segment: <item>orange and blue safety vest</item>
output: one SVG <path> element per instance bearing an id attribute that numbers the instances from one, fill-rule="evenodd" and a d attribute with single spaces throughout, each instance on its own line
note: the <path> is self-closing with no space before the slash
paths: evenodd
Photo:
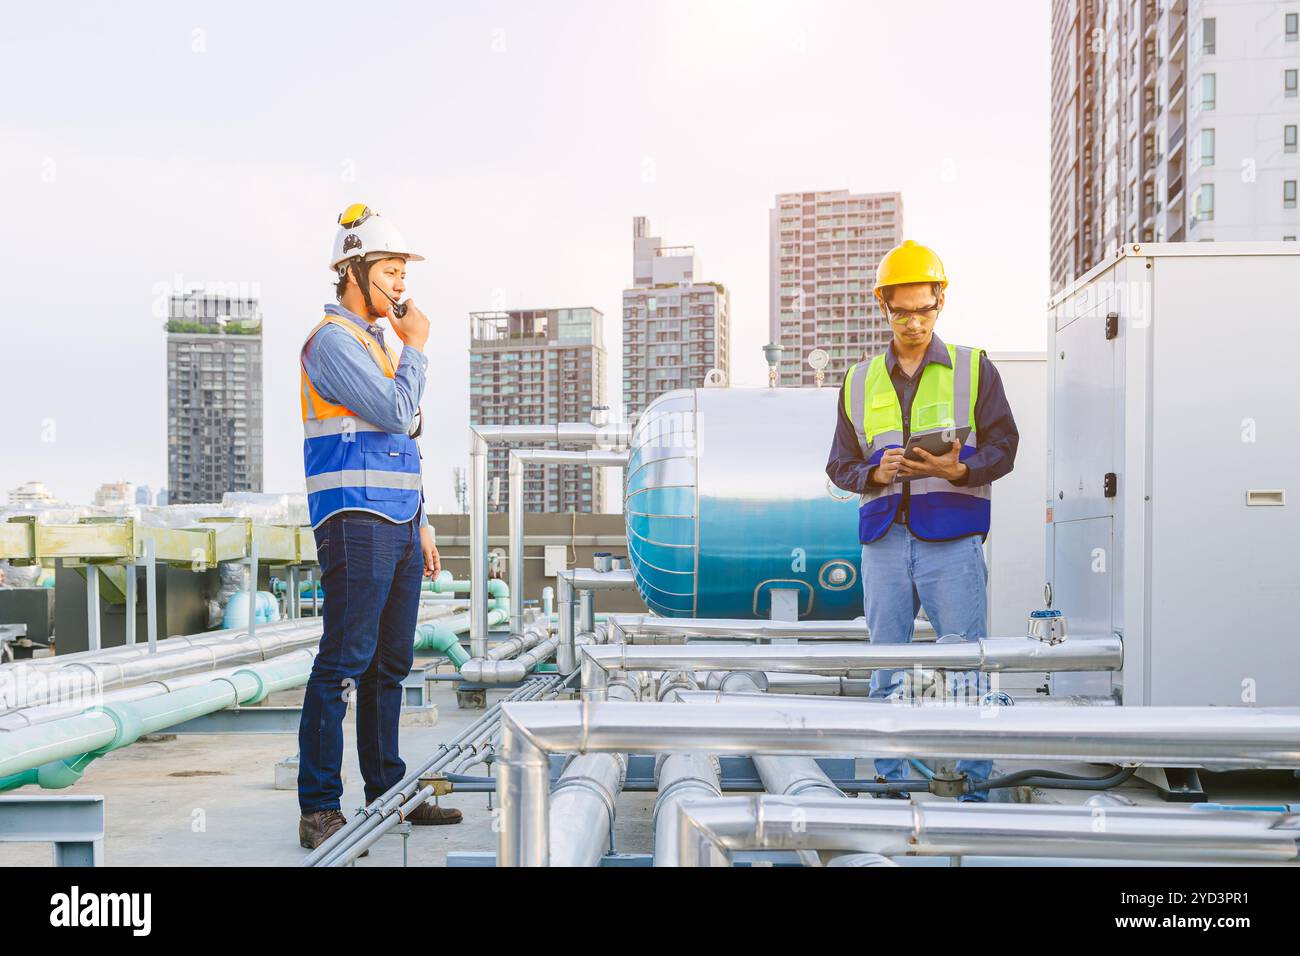
<path id="1" fill-rule="evenodd" d="M 312 384 L 304 359 L 318 330 L 331 323 L 350 333 L 367 351 L 387 378 L 396 377 L 396 361 L 382 346 L 353 323 L 339 316 L 326 315 L 307 338 L 300 355 L 301 405 L 304 433 L 304 463 L 310 520 L 314 529 L 337 512 L 350 510 L 370 512 L 400 523 L 416 517 L 421 505 L 420 453 L 416 440 L 406 434 L 389 432 L 367 421 L 346 406 L 326 400 Z"/>

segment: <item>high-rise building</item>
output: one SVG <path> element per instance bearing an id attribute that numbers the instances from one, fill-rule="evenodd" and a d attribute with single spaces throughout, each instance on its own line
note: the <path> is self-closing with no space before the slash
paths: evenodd
<path id="1" fill-rule="evenodd" d="M 625 420 L 633 424 L 650 401 L 670 389 L 699 387 L 714 367 L 730 378 L 730 297 L 723 284 L 702 280 L 699 261 L 693 246 L 667 247 L 659 237 L 650 236 L 648 218 L 633 218 L 633 285 L 623 291 L 623 399 Z"/>
<path id="2" fill-rule="evenodd" d="M 593 407 L 606 405 L 606 353 L 603 346 L 602 313 L 594 308 L 555 308 L 471 313 L 470 416 L 471 425 L 530 424 L 588 421 Z M 524 476 L 525 511 L 604 511 L 602 471 L 586 466 L 546 465 L 529 467 Z M 502 511 L 508 504 L 508 448 L 490 445 L 487 474 L 490 503 L 497 500 Z M 530 447 L 576 448 L 586 447 L 539 443 Z"/>
<path id="3" fill-rule="evenodd" d="M 220 502 L 225 492 L 261 492 L 263 481 L 263 419 L 261 314 L 257 299 L 196 291 L 170 296 L 167 330 L 168 370 L 168 485 L 171 503 Z"/>
<path id="4" fill-rule="evenodd" d="M 854 194 L 846 190 L 778 194 L 770 216 L 770 274 L 769 305 L 770 341 L 784 347 L 779 368 L 780 386 L 814 386 L 816 372 L 807 363 L 808 354 L 819 347 L 829 354 L 824 384 L 837 386 L 850 365 L 885 348 L 893 336 L 873 297 L 876 267 L 885 253 L 903 241 L 903 210 L 900 192 Z"/>
<path id="5" fill-rule="evenodd" d="M 135 504 L 142 505 L 148 506 L 153 504 L 153 494 L 149 485 L 141 485 L 136 487 L 135 496 Z"/>
<path id="6" fill-rule="evenodd" d="M 1051 280 L 1058 290 L 1127 243 L 1229 240 L 1294 240 L 1300 231 L 1296 193 L 1300 172 L 1296 130 L 1300 123 L 1300 8 L 1293 3 L 1262 3 L 1239 0 L 1111 0 L 1054 0 L 1052 22 Z"/>

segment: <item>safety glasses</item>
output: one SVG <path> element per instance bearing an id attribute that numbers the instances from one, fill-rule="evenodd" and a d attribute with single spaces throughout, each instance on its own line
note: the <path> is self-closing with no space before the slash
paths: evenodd
<path id="1" fill-rule="evenodd" d="M 912 309 L 908 310 L 894 309 L 885 304 L 885 312 L 891 321 L 898 324 L 905 324 L 915 317 L 921 321 L 931 317 L 939 311 L 940 304 L 937 299 L 931 305 L 920 309 Z"/>

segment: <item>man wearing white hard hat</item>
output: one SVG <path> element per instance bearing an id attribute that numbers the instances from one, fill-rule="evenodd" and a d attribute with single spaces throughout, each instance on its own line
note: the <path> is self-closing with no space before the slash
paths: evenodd
<path id="1" fill-rule="evenodd" d="M 420 260 L 390 222 L 360 203 L 341 214 L 330 265 L 336 279 L 336 304 L 325 305 L 324 317 L 307 338 L 300 354 L 301 401 L 308 506 L 322 572 L 324 633 L 306 690 L 299 733 L 300 845 L 313 850 L 347 822 L 341 811 L 342 722 L 349 702 L 355 700 L 358 756 L 368 805 L 406 775 L 397 747 L 403 680 L 411 669 L 422 575 L 437 575 L 441 562 L 424 510 L 418 437 L 423 422 L 419 406 L 426 382 L 429 320 L 410 300 L 404 302 L 406 263 Z M 405 817 L 416 824 L 458 823 L 460 812 L 426 803 Z M 385 340 L 384 319 L 403 346 L 394 356 Z"/>

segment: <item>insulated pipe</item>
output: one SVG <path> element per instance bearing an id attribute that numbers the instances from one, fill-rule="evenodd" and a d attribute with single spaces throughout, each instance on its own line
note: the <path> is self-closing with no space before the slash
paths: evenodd
<path id="1" fill-rule="evenodd" d="M 1036 804 L 961 804 L 778 797 L 759 795 L 698 802 L 679 807 L 679 854 L 683 866 L 709 865 L 714 849 L 725 858 L 740 850 L 823 850 L 877 853 L 886 856 L 943 856 L 992 855 L 1225 862 L 1294 863 L 1297 858 L 1300 822 L 1293 814 L 1255 811 L 1197 811 L 1190 808 L 1118 807 L 1104 809 L 1104 826 L 1098 826 L 1098 810 L 1092 807 Z"/>
<path id="2" fill-rule="evenodd" d="M 470 657 L 459 644 L 459 636 L 469 629 L 470 623 L 469 611 L 446 618 L 442 621 L 422 624 L 417 627 L 413 646 L 417 650 L 435 650 L 447 655 L 458 667 Z M 509 612 L 499 609 L 492 609 L 487 613 L 490 626 L 507 620 Z"/>
<path id="3" fill-rule="evenodd" d="M 695 644 L 682 646 L 613 644 L 586 649 L 581 660 L 583 698 L 601 700 L 610 671 L 639 670 L 767 670 L 863 678 L 875 669 L 916 667 L 962 671 L 1006 672 L 1025 671 L 1113 671 L 1122 667 L 1122 643 L 1116 636 L 1094 638 L 1077 638 L 1053 645 L 1029 638 L 1000 638 L 944 644 L 874 645 L 870 644 L 752 645 Z"/>
<path id="4" fill-rule="evenodd" d="M 817 695 L 839 697 L 868 697 L 870 690 L 870 680 L 818 675 L 794 675 L 771 672 L 767 674 L 769 694 Z"/>
<path id="5" fill-rule="evenodd" d="M 523 461 L 519 456 L 519 450 L 512 450 L 509 455 L 508 474 L 508 532 L 509 536 L 508 571 L 512 594 L 522 596 L 524 585 L 524 518 L 523 495 Z M 511 617 L 510 631 L 513 635 L 522 631 L 523 601 L 517 598 Z"/>
<path id="6" fill-rule="evenodd" d="M 470 654 L 472 658 L 482 658 L 487 652 L 488 631 L 486 581 L 488 577 L 487 478 L 487 443 L 477 430 L 470 427 L 470 500 L 471 514 L 470 557 L 471 603 Z"/>
<path id="7" fill-rule="evenodd" d="M 470 633 L 472 657 L 479 658 L 485 655 L 487 647 L 486 597 L 482 583 L 488 577 L 487 478 L 487 453 L 489 444 L 507 444 L 523 442 L 550 442 L 591 445 L 606 445 L 623 449 L 628 443 L 632 429 L 628 423 L 610 423 L 598 425 L 587 422 L 535 425 L 472 425 L 470 432 L 470 578 L 475 586 L 471 592 L 473 619 Z M 522 582 L 514 592 L 517 602 L 522 603 Z"/>
<path id="8" fill-rule="evenodd" d="M 141 736 L 238 704 L 257 703 L 273 692 L 305 683 L 310 673 L 315 651 L 305 649 L 296 654 L 244 668 L 199 685 L 137 701 L 121 701 L 68 717 L 0 735 L 0 781 L 35 768 L 38 779 L 22 782 L 38 782 L 47 787 L 68 786 L 82 773 L 64 763 L 68 758 L 93 757 L 129 745 Z"/>
<path id="9" fill-rule="evenodd" d="M 836 855 L 824 864 L 829 867 L 900 867 L 898 863 L 884 856 L 874 853 L 850 853 Z"/>
<path id="10" fill-rule="evenodd" d="M 467 682 L 481 684 L 515 683 L 523 680 L 534 667 L 548 659 L 557 651 L 559 644 L 558 637 L 551 637 L 539 643 L 530 650 L 512 659 L 499 660 L 490 658 L 474 658 L 466 662 L 460 669 L 461 677 Z"/>
<path id="11" fill-rule="evenodd" d="M 557 619 L 558 647 L 556 661 L 558 672 L 566 676 L 577 670 L 577 660 L 574 642 L 574 609 L 573 590 L 571 581 L 565 573 L 557 574 Z"/>
<path id="12" fill-rule="evenodd" d="M 576 629 L 577 633 L 593 633 L 595 624 L 593 600 L 593 592 L 589 590 L 579 590 L 578 595 L 577 624 Z"/>
<path id="13" fill-rule="evenodd" d="M 96 705 L 100 707 L 119 703 L 139 701 L 217 680 L 229 678 L 246 664 L 210 672 L 203 672 L 152 680 L 132 686 L 104 692 Z M 0 740 L 7 733 L 81 714 L 88 709 L 84 702 L 64 702 L 25 708 L 0 717 Z M 278 661 L 288 660 L 295 654 L 314 653 L 314 649 L 307 648 L 272 659 Z"/>
<path id="14" fill-rule="evenodd" d="M 242 630 L 169 638 L 158 652 L 150 654 L 147 645 L 128 646 L 112 656 L 86 658 L 76 655 L 62 660 L 55 658 L 35 668 L 25 662 L 0 669 L 0 713 L 8 713 L 21 708 L 77 700 L 88 706 L 98 701 L 104 692 L 145 682 L 265 660 L 318 644 L 324 623 L 321 618 L 294 619 L 259 627 L 253 636 Z M 435 621 L 453 612 L 450 608 L 420 608 L 418 621 Z"/>
<path id="15" fill-rule="evenodd" d="M 616 804 L 626 779 L 627 759 L 625 754 L 580 754 L 571 760 L 552 790 L 549 812 L 549 828 L 552 835 L 549 850 L 549 865 L 567 867 L 596 867 L 608 850 L 616 816 Z M 610 688 L 611 696 L 622 701 L 635 702 L 639 699 L 639 690 L 625 683 Z"/>
<path id="16" fill-rule="evenodd" d="M 880 707 L 853 701 L 807 703 L 779 697 L 766 707 L 726 702 L 712 704 L 591 702 L 514 703 L 502 705 L 501 747 L 497 765 L 501 812 L 498 861 L 503 866 L 546 865 L 549 752 L 663 753 L 701 751 L 723 754 L 771 753 L 800 755 L 870 753 L 885 757 L 933 757 L 1005 760 L 1062 760 L 1171 767 L 1300 768 L 1300 708 L 1192 707 L 1045 708 L 995 708 L 991 717 L 984 707 L 922 708 Z"/>
<path id="17" fill-rule="evenodd" d="M 661 756 L 656 763 L 656 778 L 658 793 L 653 813 L 654 841 L 653 865 L 657 867 L 674 867 L 679 865 L 678 848 L 679 821 L 677 807 L 682 802 L 721 797 L 717 759 L 703 753 L 675 753 Z"/>
<path id="18" fill-rule="evenodd" d="M 781 756 L 754 754 L 752 759 L 767 792 L 779 796 L 813 796 L 825 798 L 848 798 L 830 779 L 812 757 L 794 756 Z"/>
<path id="19" fill-rule="evenodd" d="M 811 756 L 782 756 L 754 754 L 752 760 L 766 791 L 770 794 L 778 796 L 812 796 L 826 798 L 846 799 L 846 795 L 835 785 Z M 766 687 L 766 678 L 757 679 L 749 673 L 734 673 L 729 675 L 737 693 L 748 693 L 757 697 Z M 720 695 L 724 692 L 721 685 L 716 693 Z"/>
<path id="20" fill-rule="evenodd" d="M 557 654 L 557 669 L 566 676 L 578 668 L 580 660 L 575 651 L 574 638 L 577 627 L 575 620 L 577 602 L 575 592 L 635 588 L 635 579 L 632 570 L 600 572 L 590 569 L 574 568 L 557 574 L 559 629 L 560 648 Z"/>
<path id="21" fill-rule="evenodd" d="M 796 694 L 776 690 L 769 684 L 767 693 L 710 689 L 685 688 L 677 690 L 676 699 L 689 703 L 727 702 L 760 706 L 771 706 L 773 702 L 772 694 L 777 694 L 782 698 L 813 706 L 842 706 L 842 698 L 834 694 Z M 1089 707 L 1112 707 L 1119 706 L 1113 697 L 1070 696 L 1059 698 L 1010 698 L 1011 706 L 1033 708 Z M 925 706 L 936 703 L 923 699 L 871 698 L 861 697 L 855 694 L 853 703 L 875 706 Z M 1009 706 L 1003 702 L 988 702 L 981 700 L 969 703 L 959 699 L 942 700 L 939 706 L 952 707 L 970 706 L 979 707 Z M 767 673 L 762 676 L 769 682 L 783 675 Z M 826 678 L 833 683 L 836 678 Z"/>
<path id="22" fill-rule="evenodd" d="M 510 592 L 515 595 L 522 595 L 524 587 L 524 537 L 523 480 L 525 466 L 529 464 L 560 464 L 565 463 L 603 467 L 624 467 L 629 453 L 610 451 L 566 451 L 546 449 L 512 449 L 509 456 L 508 479 L 509 570 Z M 511 632 L 518 634 L 522 626 L 522 600 L 516 600 L 517 606 L 511 618 Z"/>
<path id="23" fill-rule="evenodd" d="M 611 626 L 623 635 L 619 643 L 638 644 L 684 642 L 695 638 L 744 640 L 749 641 L 790 638 L 802 640 L 867 641 L 869 637 L 865 621 L 860 619 L 847 621 L 785 621 L 715 618 L 668 618 L 647 614 L 611 614 L 608 619 Z"/>

